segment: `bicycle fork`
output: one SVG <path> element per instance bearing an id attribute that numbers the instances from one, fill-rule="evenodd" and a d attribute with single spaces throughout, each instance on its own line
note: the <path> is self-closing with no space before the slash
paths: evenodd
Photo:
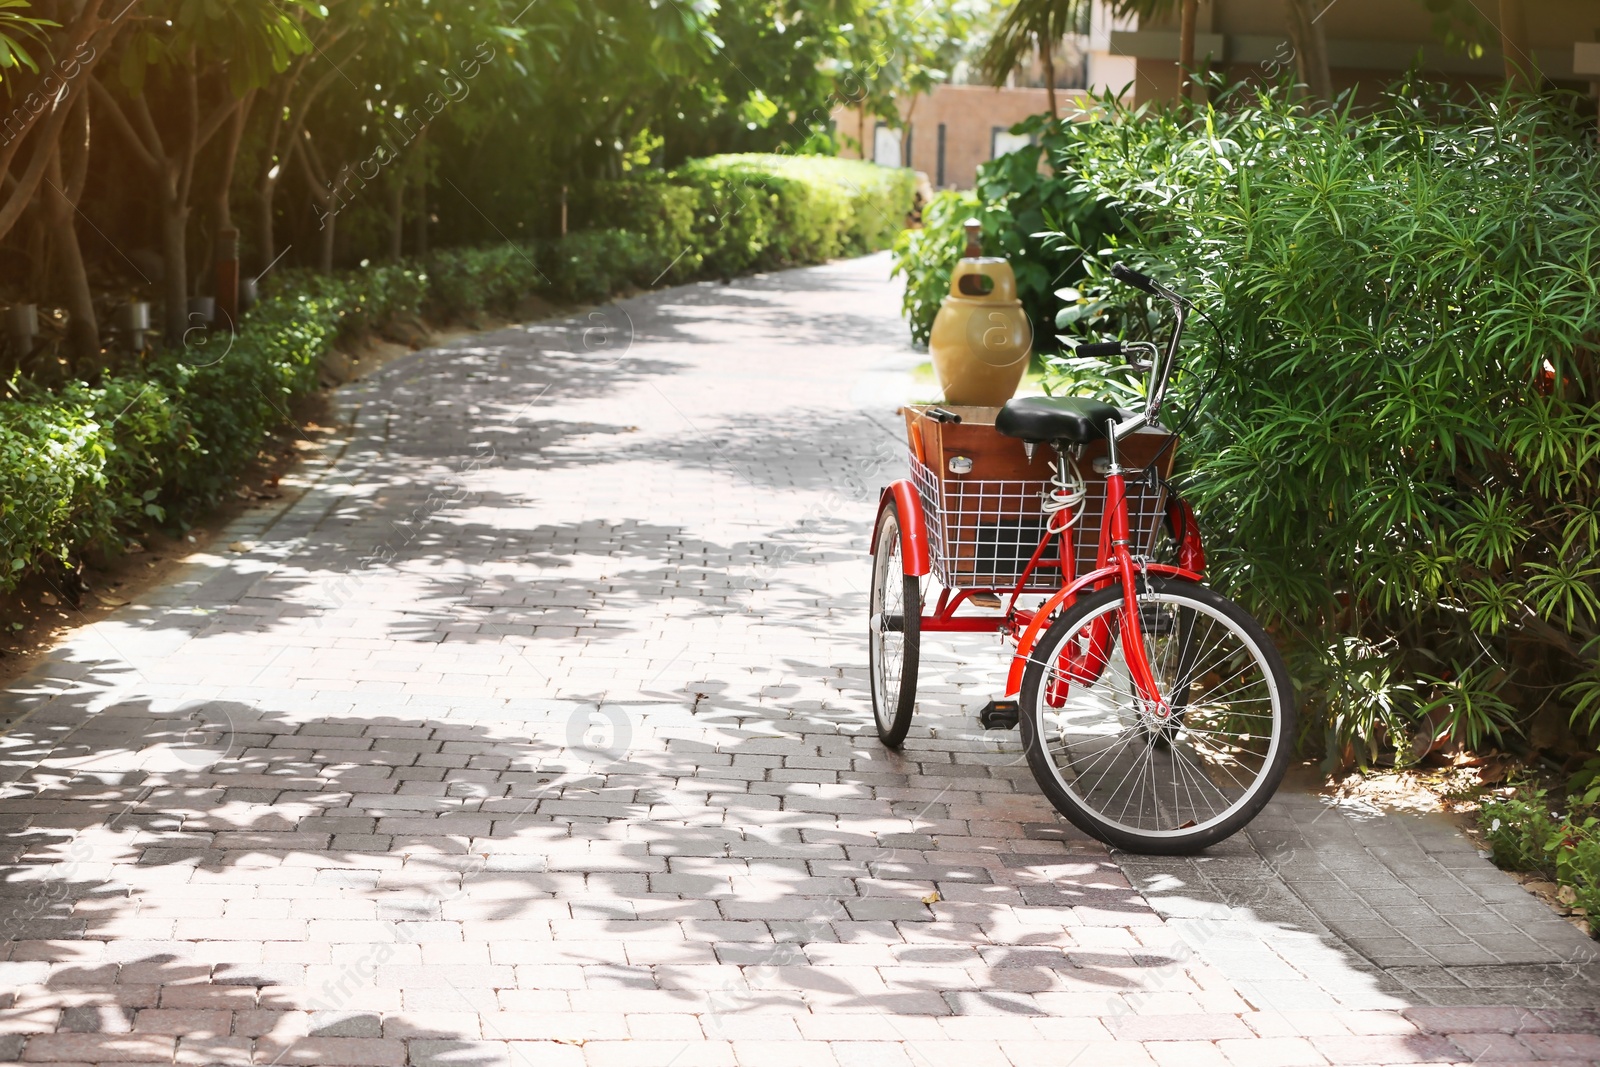
<path id="1" fill-rule="evenodd" d="M 1129 526 L 1125 474 L 1118 461 L 1116 436 L 1113 425 L 1108 427 L 1107 437 L 1109 462 L 1106 477 L 1106 519 L 1110 528 L 1110 548 L 1122 583 L 1123 603 L 1119 625 L 1125 661 L 1138 698 L 1151 716 L 1163 722 L 1171 716 L 1171 708 L 1161 693 L 1147 656 L 1142 615 L 1137 598 L 1138 568 L 1129 549 Z"/>
<path id="2" fill-rule="evenodd" d="M 1109 564 L 1114 567 L 1123 586 L 1123 603 L 1117 619 L 1125 660 L 1137 699 L 1150 717 L 1163 723 L 1172 716 L 1172 709 L 1157 683 L 1145 647 L 1143 618 L 1137 601 L 1137 583 L 1143 569 L 1135 562 L 1129 547 L 1130 536 L 1126 490 L 1126 477 L 1117 460 L 1115 436 L 1108 431 L 1109 464 L 1106 476 L 1104 521 L 1108 524 Z M 1064 708 L 1072 684 L 1094 682 L 1108 665 L 1114 641 L 1109 620 L 1103 616 L 1093 621 L 1084 633 L 1064 648 L 1047 684 L 1045 699 L 1050 707 Z M 1072 551 L 1063 535 L 1063 557 Z"/>

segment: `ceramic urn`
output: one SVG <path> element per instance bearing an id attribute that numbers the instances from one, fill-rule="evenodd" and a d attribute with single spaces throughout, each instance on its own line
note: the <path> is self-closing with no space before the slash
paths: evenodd
<path id="1" fill-rule="evenodd" d="M 932 329 L 929 348 L 943 403 L 955 405 L 999 406 L 1012 397 L 1027 370 L 1032 340 L 1031 326 L 1017 296 L 1014 272 L 1004 257 L 983 257 L 977 220 L 967 220 L 967 252 L 953 270 L 949 295 L 943 300 Z"/>

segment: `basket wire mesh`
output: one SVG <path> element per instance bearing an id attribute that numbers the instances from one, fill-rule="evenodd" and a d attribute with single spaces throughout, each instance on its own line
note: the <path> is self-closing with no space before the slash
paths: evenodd
<path id="1" fill-rule="evenodd" d="M 922 502 L 934 575 L 945 588 L 1014 588 L 1043 537 L 1047 521 L 1041 502 L 1051 483 L 1045 480 L 968 480 L 942 477 L 911 454 L 911 476 Z M 1165 487 L 1135 475 L 1127 479 L 1130 544 L 1136 552 L 1153 553 L 1165 506 Z M 1106 481 L 1091 474 L 1085 478 L 1087 494 L 1078 507 L 1079 518 L 1074 529 L 1074 575 L 1081 576 L 1095 569 L 1106 500 Z M 1062 572 L 1054 566 L 1036 568 L 1023 590 L 1031 592 L 1053 591 L 1065 584 Z M 1052 539 L 1040 563 L 1059 563 L 1059 539 Z"/>

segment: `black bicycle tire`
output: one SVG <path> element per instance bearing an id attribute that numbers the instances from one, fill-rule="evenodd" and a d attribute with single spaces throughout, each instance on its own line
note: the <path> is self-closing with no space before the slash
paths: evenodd
<path id="1" fill-rule="evenodd" d="M 1230 617 L 1249 637 L 1280 698 L 1278 747 L 1262 778 L 1266 781 L 1246 804 L 1216 823 L 1187 836 L 1153 836 L 1110 825 L 1093 810 L 1060 787 L 1041 740 L 1041 690 L 1046 673 L 1043 656 L 1029 656 L 1019 696 L 1019 725 L 1026 757 L 1037 783 L 1055 808 L 1079 829 L 1105 843 L 1130 852 L 1155 855 L 1189 855 L 1231 837 L 1255 818 L 1277 792 L 1291 759 L 1297 721 L 1292 684 L 1280 653 L 1264 629 L 1245 609 L 1214 590 L 1189 580 L 1149 578 L 1150 588 L 1168 595 L 1188 595 Z M 1059 613 L 1037 642 L 1034 649 L 1054 649 L 1066 635 L 1076 632 L 1084 620 L 1123 595 L 1120 582 L 1086 596 Z"/>
<path id="2" fill-rule="evenodd" d="M 880 573 L 885 557 L 882 551 L 888 519 L 897 537 L 902 527 L 896 503 L 892 498 L 881 509 L 878 521 L 879 543 L 874 546 L 872 583 L 869 592 L 869 627 L 868 636 L 870 697 L 873 707 L 874 720 L 881 742 L 889 749 L 900 749 L 913 720 L 920 655 L 920 583 L 916 576 L 900 574 L 903 585 L 902 603 L 907 606 L 915 605 L 917 610 L 903 610 L 901 635 L 903 648 L 900 682 L 896 708 L 881 709 L 877 677 L 876 646 L 871 629 L 871 620 L 879 611 L 880 580 L 892 580 L 893 576 L 885 576 Z"/>

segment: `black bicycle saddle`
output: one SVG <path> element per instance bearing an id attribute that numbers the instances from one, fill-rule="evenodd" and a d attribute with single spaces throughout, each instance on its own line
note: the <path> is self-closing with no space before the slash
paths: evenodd
<path id="1" fill-rule="evenodd" d="M 1028 442 L 1058 442 L 1081 444 L 1106 437 L 1107 423 L 1121 420 L 1121 412 L 1112 405 L 1088 398 L 1031 396 L 1008 400 L 995 419 L 995 429 L 1002 434 Z"/>

